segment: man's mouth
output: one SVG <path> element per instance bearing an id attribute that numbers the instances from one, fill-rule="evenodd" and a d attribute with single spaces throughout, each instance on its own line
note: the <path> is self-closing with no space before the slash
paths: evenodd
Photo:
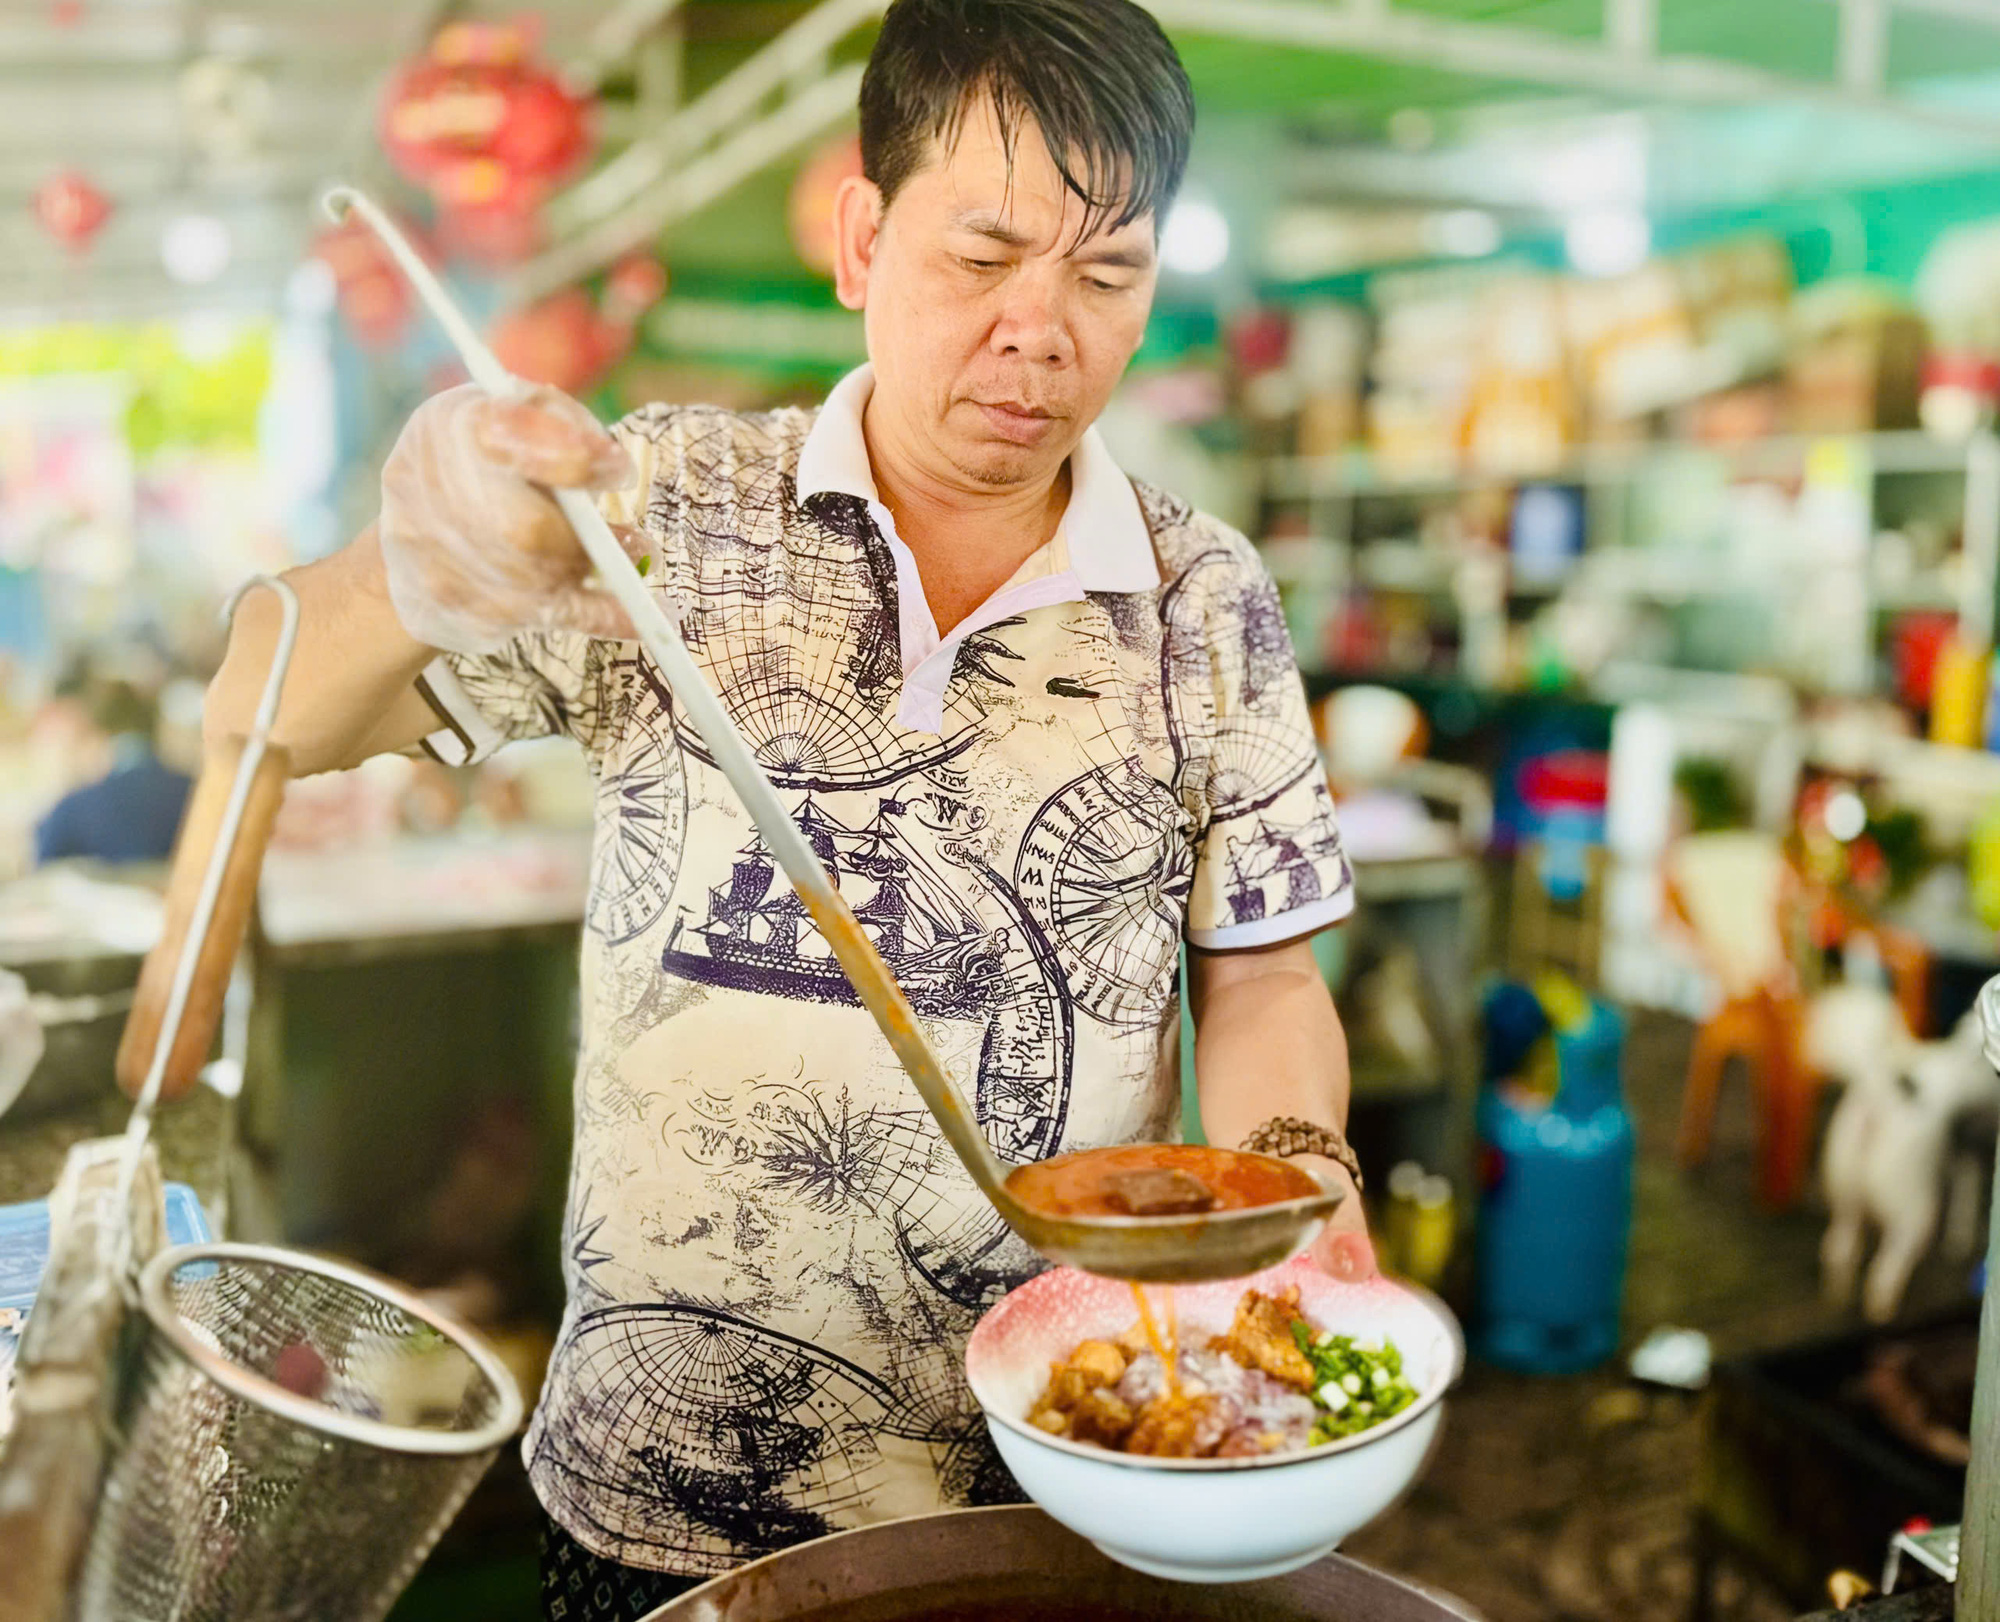
<path id="1" fill-rule="evenodd" d="M 982 402 L 975 399 L 974 403 L 991 428 L 1005 438 L 1023 444 L 1033 443 L 1045 435 L 1057 418 L 1044 408 L 1019 401 Z"/>

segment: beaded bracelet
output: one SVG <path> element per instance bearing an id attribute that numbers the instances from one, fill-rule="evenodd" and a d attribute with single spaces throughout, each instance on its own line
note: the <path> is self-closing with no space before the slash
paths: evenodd
<path id="1" fill-rule="evenodd" d="M 1263 1153 L 1283 1158 L 1299 1155 L 1317 1155 L 1334 1160 L 1348 1171 L 1358 1192 L 1364 1185 L 1357 1155 L 1339 1130 L 1293 1117 L 1273 1117 L 1257 1127 L 1242 1140 L 1238 1147 L 1243 1151 Z"/>

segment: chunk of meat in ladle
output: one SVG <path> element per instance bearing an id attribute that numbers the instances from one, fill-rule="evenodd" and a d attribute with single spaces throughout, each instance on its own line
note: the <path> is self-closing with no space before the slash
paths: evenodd
<path id="1" fill-rule="evenodd" d="M 1158 1168 L 1112 1173 L 1104 1179 L 1106 1200 L 1118 1211 L 1135 1216 L 1187 1215 L 1212 1211 L 1218 1203 L 1214 1191 L 1192 1174 L 1175 1168 Z"/>

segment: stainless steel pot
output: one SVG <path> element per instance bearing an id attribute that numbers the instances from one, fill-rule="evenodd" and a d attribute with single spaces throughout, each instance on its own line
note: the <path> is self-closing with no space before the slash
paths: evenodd
<path id="1" fill-rule="evenodd" d="M 644 1622 L 859 1622 L 976 1621 L 1137 1622 L 1143 1618 L 1212 1619 L 1216 1622 L 1479 1622 L 1478 1613 L 1457 1601 L 1335 1554 L 1289 1576 L 1242 1584 L 1188 1585 L 1164 1582 L 1121 1567 L 1034 1507 L 1024 1506 L 960 1511 L 899 1521 L 824 1538 L 747 1565 L 652 1613 Z"/>

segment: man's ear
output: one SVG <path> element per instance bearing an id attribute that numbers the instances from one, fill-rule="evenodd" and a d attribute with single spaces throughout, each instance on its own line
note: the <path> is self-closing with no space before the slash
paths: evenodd
<path id="1" fill-rule="evenodd" d="M 864 177 L 852 176 L 843 181 L 834 200 L 836 294 L 841 304 L 851 311 L 865 308 L 868 280 L 879 239 L 884 206 L 878 186 Z"/>

